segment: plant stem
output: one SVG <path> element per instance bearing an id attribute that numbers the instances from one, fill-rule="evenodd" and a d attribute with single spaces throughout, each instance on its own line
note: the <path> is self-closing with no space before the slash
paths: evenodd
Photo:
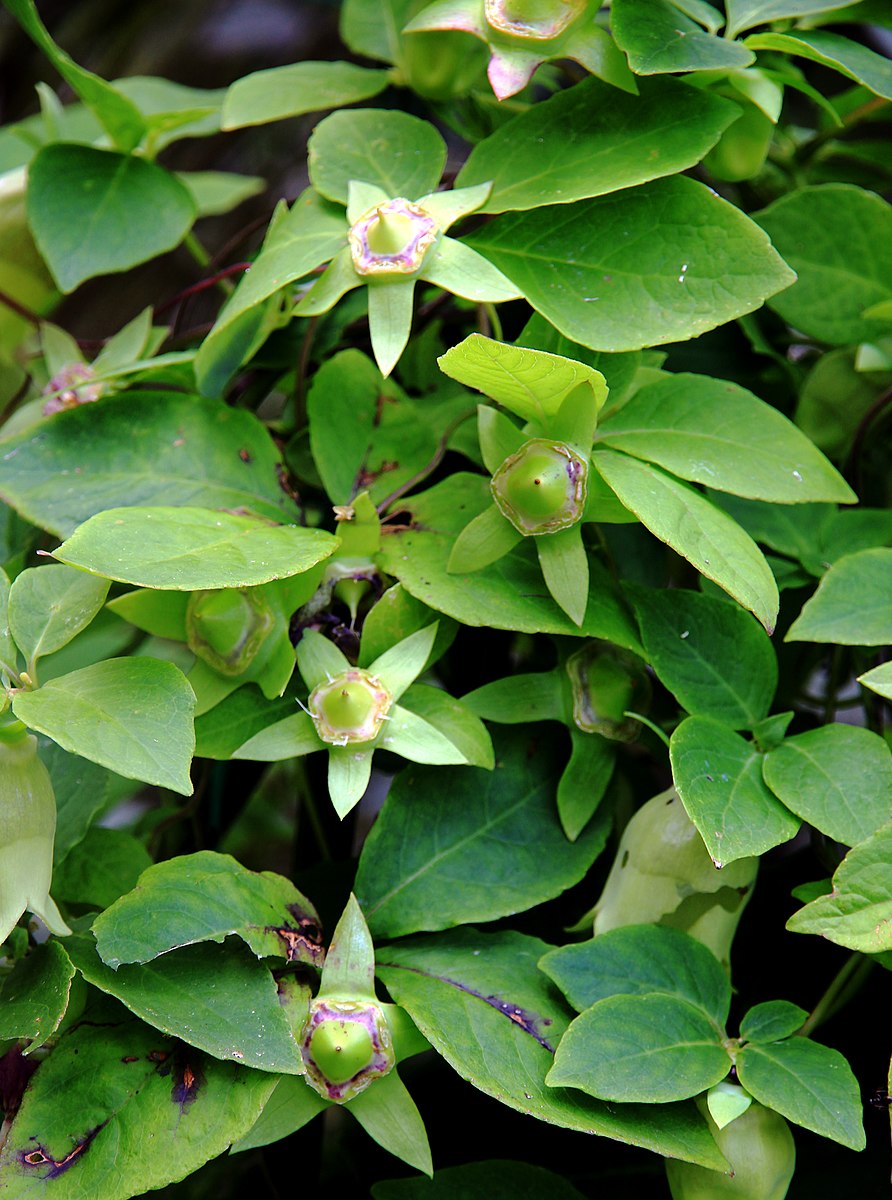
<path id="1" fill-rule="evenodd" d="M 854 952 L 845 962 L 828 987 L 797 1034 L 797 1036 L 809 1036 L 812 1031 L 842 1008 L 863 984 L 874 965 L 872 960 L 859 952 Z"/>
<path id="2" fill-rule="evenodd" d="M 191 231 L 185 235 L 182 244 L 183 246 L 202 270 L 206 270 L 211 266 L 212 258 L 210 254 Z M 234 291 L 234 286 L 230 279 L 223 275 L 218 275 L 214 281 L 217 287 L 228 297 Z"/>

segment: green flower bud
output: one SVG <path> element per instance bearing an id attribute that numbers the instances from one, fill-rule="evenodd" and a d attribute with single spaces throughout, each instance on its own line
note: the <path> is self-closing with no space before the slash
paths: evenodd
<path id="1" fill-rule="evenodd" d="M 193 593 L 190 597 L 186 612 L 187 641 L 190 649 L 216 671 L 227 676 L 239 676 L 250 666 L 274 625 L 274 614 L 266 599 L 255 589 L 220 589 Z"/>
<path id="2" fill-rule="evenodd" d="M 588 464 L 568 444 L 533 438 L 503 462 L 491 480 L 491 492 L 499 511 L 509 520 L 516 530 L 525 536 L 547 534 L 570 528 L 579 522 L 583 514 L 587 492 Z"/>
<path id="3" fill-rule="evenodd" d="M 323 1098 L 343 1104 L 362 1092 L 376 1079 L 389 1073 L 395 1062 L 390 1031 L 382 1010 L 374 1001 L 336 1000 L 317 997 L 311 1004 L 300 1038 L 300 1048 L 310 1084 Z"/>
<path id="4" fill-rule="evenodd" d="M 421 207 L 403 198 L 395 198 L 372 209 L 357 220 L 347 233 L 354 268 L 359 275 L 409 275 L 419 270 L 427 250 L 436 242 L 437 228 L 435 220 Z"/>
<path id="5" fill-rule="evenodd" d="M 631 742 L 638 736 L 639 724 L 634 718 L 625 718 L 624 713 L 630 709 L 638 711 L 647 705 L 651 690 L 649 678 L 643 664 L 636 656 L 609 643 L 593 639 L 566 661 L 566 669 L 571 683 L 574 723 L 582 732 L 595 732 L 612 740 Z"/>
<path id="6" fill-rule="evenodd" d="M 485 19 L 491 28 L 512 36 L 526 39 L 547 40 L 555 38 L 565 31 L 569 26 L 586 8 L 586 0 L 485 0 L 484 7 Z"/>
<path id="7" fill-rule="evenodd" d="M 0 734 L 0 944 L 6 939 L 24 911 L 28 910 L 39 916 L 53 933 L 64 935 L 70 932 L 50 895 L 56 812 L 54 792 L 49 774 L 37 754 L 37 739 L 16 722 L 14 727 L 6 727 Z"/>
<path id="8" fill-rule="evenodd" d="M 731 1166 L 731 1174 L 726 1174 L 689 1163 L 673 1160 L 666 1160 L 667 1176 L 673 1200 L 784 1200 L 794 1171 L 795 1163 L 795 1145 L 787 1123 L 781 1115 L 754 1102 L 743 1114 L 719 1130 L 709 1114 L 703 1098 L 696 1102 L 709 1123 L 710 1129 L 722 1153 Z"/>
<path id="9" fill-rule="evenodd" d="M 369 672 L 357 668 L 343 672 L 312 690 L 308 702 L 308 710 L 320 738 L 329 744 L 342 746 L 350 744 L 370 742 L 376 737 L 388 715 L 393 702 L 390 692 Z"/>

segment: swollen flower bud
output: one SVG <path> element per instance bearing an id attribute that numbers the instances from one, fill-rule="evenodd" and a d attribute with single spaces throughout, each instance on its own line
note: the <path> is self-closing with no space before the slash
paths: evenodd
<path id="1" fill-rule="evenodd" d="M 666 1160 L 666 1170 L 673 1200 L 784 1200 L 795 1168 L 795 1145 L 787 1123 L 781 1115 L 754 1102 L 743 1114 L 719 1130 L 710 1116 L 704 1102 L 697 1100 L 698 1104 L 722 1153 L 730 1164 L 731 1172 L 726 1174 L 689 1163 L 673 1160 Z"/>
<path id="2" fill-rule="evenodd" d="M 625 711 L 632 709 L 639 711 L 647 705 L 651 692 L 650 681 L 643 663 L 634 655 L 607 642 L 593 639 L 567 659 L 566 666 L 572 692 L 574 724 L 583 732 L 594 732 L 612 740 L 628 742 L 638 737 L 639 723 L 633 718 L 624 717 Z"/>
<path id="3" fill-rule="evenodd" d="M 433 217 L 420 206 L 400 197 L 378 205 L 358 219 L 349 230 L 348 237 L 353 266 L 359 275 L 410 275 L 419 270 L 427 251 L 437 239 L 437 225 Z"/>
<path id="4" fill-rule="evenodd" d="M 42 410 L 44 415 L 52 415 L 60 411 L 80 405 L 97 401 L 101 396 L 103 389 L 102 383 L 92 383 L 95 373 L 89 364 L 75 362 L 66 366 L 50 379 L 42 394 L 51 396 L 45 403 Z M 52 395 L 58 391 L 60 395 Z"/>
<path id="5" fill-rule="evenodd" d="M 503 33 L 522 38 L 546 40 L 559 36 L 585 9 L 587 0 L 485 0 L 484 7 L 485 18 L 490 27 Z"/>
<path id="6" fill-rule="evenodd" d="M 491 492 L 497 506 L 518 532 L 526 536 L 552 533 L 570 528 L 581 520 L 585 506 L 587 493 L 588 465 L 568 444 L 533 438 L 504 461 L 492 477 Z"/>
<path id="7" fill-rule="evenodd" d="M 274 614 L 266 599 L 256 589 L 222 589 L 192 593 L 186 609 L 187 642 L 192 652 L 221 674 L 228 676 L 239 676 L 249 667 L 274 625 Z"/>
<path id="8" fill-rule="evenodd" d="M 357 668 L 344 671 L 327 682 L 317 685 L 309 695 L 308 710 L 320 738 L 329 744 L 341 746 L 372 741 L 377 735 L 386 719 L 393 702 L 390 692 L 369 672 Z"/>
<path id="9" fill-rule="evenodd" d="M 317 997 L 311 1004 L 307 1020 L 301 1033 L 300 1046 L 309 1084 L 324 1098 L 339 1103 L 347 1102 L 363 1091 L 376 1079 L 389 1073 L 394 1065 L 394 1054 L 390 1032 L 382 1009 L 375 1002 Z"/>

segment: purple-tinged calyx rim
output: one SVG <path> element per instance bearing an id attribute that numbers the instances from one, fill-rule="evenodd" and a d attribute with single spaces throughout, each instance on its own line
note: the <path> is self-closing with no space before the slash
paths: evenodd
<path id="1" fill-rule="evenodd" d="M 438 234 L 437 222 L 424 208 L 402 197 L 398 197 L 375 206 L 353 223 L 348 232 L 348 239 L 353 266 L 356 272 L 362 276 L 385 275 L 412 275 L 420 269 L 426 253 L 435 242 Z"/>
<path id="2" fill-rule="evenodd" d="M 582 519 L 587 496 L 588 464 L 573 447 L 564 442 L 545 439 L 532 439 L 504 461 L 493 475 L 490 486 L 492 496 L 500 512 L 523 536 L 543 535 L 571 528 Z M 542 500 L 550 492 L 563 493 L 555 503 L 542 505 L 543 511 L 536 513 L 533 506 L 525 513 L 522 509 L 524 490 L 539 506 L 540 500 L 531 489 L 542 488 Z M 524 478 L 524 468 L 533 468 L 530 478 Z"/>
<path id="3" fill-rule="evenodd" d="M 561 35 L 586 8 L 588 0 L 551 0 L 544 3 L 540 0 L 484 0 L 484 12 L 486 21 L 490 28 L 514 37 L 539 40 L 552 40 Z"/>
<path id="4" fill-rule="evenodd" d="M 311 1004 L 300 1038 L 300 1050 L 306 1069 L 306 1080 L 322 1097 L 336 1103 L 345 1103 L 364 1091 L 371 1083 L 392 1071 L 395 1060 L 391 1036 L 385 1015 L 377 1003 L 365 1000 L 329 999 L 317 997 Z M 334 1056 L 333 1065 L 341 1053 L 346 1053 L 344 1068 L 339 1071 L 319 1063 L 319 1055 Z M 351 1070 L 349 1055 L 356 1055 L 358 1049 L 362 1060 L 356 1071 Z M 359 1034 L 359 1047 L 355 1044 Z"/>

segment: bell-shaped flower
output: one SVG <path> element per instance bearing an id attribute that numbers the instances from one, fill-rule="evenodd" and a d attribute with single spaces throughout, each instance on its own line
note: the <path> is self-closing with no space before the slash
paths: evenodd
<path id="1" fill-rule="evenodd" d="M 48 771 L 37 755 L 37 738 L 28 733 L 19 721 L 0 729 L 0 943 L 4 942 L 26 909 L 39 917 L 53 934 L 66 935 L 71 933 L 50 895 L 56 815 L 54 791 Z"/>
<path id="2" fill-rule="evenodd" d="M 373 352 L 383 376 L 389 375 L 407 344 L 411 329 L 415 285 L 421 280 L 470 301 L 491 304 L 521 297 L 516 286 L 484 257 L 464 243 L 445 235 L 455 222 L 479 208 L 488 198 L 490 183 L 457 190 L 430 193 L 415 200 L 390 196 L 375 184 L 351 180 L 348 194 L 346 244 L 333 258 L 324 272 L 299 302 L 294 312 L 301 316 L 316 316 L 328 312 L 347 292 L 364 285 L 368 288 L 368 322 Z"/>
<path id="3" fill-rule="evenodd" d="M 501 100 L 517 93 L 528 83 L 537 67 L 543 62 L 555 59 L 571 59 L 606 81 L 633 93 L 638 90 L 625 59 L 607 32 L 596 20 L 600 5 L 587 0 L 435 0 L 407 24 L 404 34 L 434 30 L 459 30 L 472 34 L 487 44 L 490 54 L 487 74 L 495 95 Z"/>
<path id="4" fill-rule="evenodd" d="M 448 735 L 398 701 L 426 667 L 437 632 L 437 622 L 408 636 L 377 657 L 367 668 L 355 667 L 333 643 L 313 629 L 305 630 L 297 647 L 297 667 L 310 692 L 301 710 L 251 737 L 233 757 L 273 762 L 325 748 L 329 754 L 328 786 L 333 805 L 342 818 L 358 803 L 368 786 L 374 750 L 384 748 L 414 762 L 430 764 L 467 764 L 470 760 Z"/>

